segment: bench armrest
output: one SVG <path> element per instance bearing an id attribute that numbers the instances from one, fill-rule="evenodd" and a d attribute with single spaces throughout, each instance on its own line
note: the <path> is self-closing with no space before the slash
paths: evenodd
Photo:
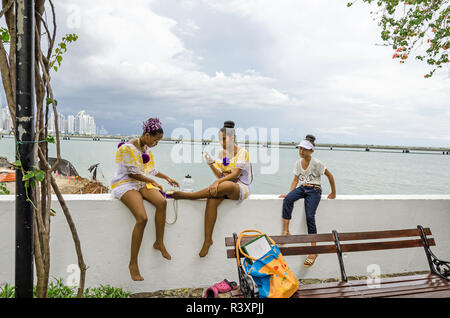
<path id="1" fill-rule="evenodd" d="M 419 225 L 418 228 L 421 232 L 421 235 L 424 245 L 425 252 L 427 257 L 430 269 L 431 272 L 442 278 L 448 280 L 446 281 L 450 281 L 450 262 L 441 260 L 437 258 L 431 250 L 425 233 L 423 227 Z"/>

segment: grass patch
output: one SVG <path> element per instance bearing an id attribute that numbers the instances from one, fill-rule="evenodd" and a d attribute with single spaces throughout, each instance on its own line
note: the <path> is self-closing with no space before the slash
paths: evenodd
<path id="1" fill-rule="evenodd" d="M 85 288 L 83 296 L 85 298 L 127 298 L 132 294 L 126 291 L 121 288 L 113 287 L 109 285 L 100 285 L 100 287 L 95 287 Z M 76 298 L 78 288 L 73 286 L 69 286 L 65 285 L 63 279 L 54 279 L 49 282 L 48 291 L 48 298 Z M 15 298 L 15 287 L 9 284 L 5 284 L 4 286 L 0 286 L 0 298 Z M 33 294 L 36 298 L 36 287 L 35 285 Z"/>

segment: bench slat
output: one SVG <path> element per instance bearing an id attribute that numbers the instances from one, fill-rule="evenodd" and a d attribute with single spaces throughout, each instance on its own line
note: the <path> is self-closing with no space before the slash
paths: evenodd
<path id="1" fill-rule="evenodd" d="M 408 237 L 421 236 L 420 230 L 416 228 L 416 229 L 395 230 L 363 232 L 358 232 L 338 233 L 339 239 L 341 241 L 363 240 L 372 239 L 403 238 Z M 270 236 L 277 244 L 291 244 L 300 243 L 323 242 L 334 242 L 334 236 L 331 234 L 306 234 L 302 235 L 292 235 Z M 225 237 L 225 246 L 234 246 L 234 239 L 231 237 Z M 425 228 L 424 231 L 427 236 L 432 235 L 430 228 Z M 254 238 L 242 238 L 241 244 L 244 244 Z"/>
<path id="2" fill-rule="evenodd" d="M 405 294 L 401 295 L 387 296 L 387 298 L 450 298 L 450 290 L 445 290 L 441 291 L 424 291 L 420 293 L 413 293 Z"/>
<path id="3" fill-rule="evenodd" d="M 317 254 L 321 254 L 336 253 L 337 251 L 336 246 L 334 245 L 318 245 L 316 246 L 304 246 L 284 247 L 280 247 L 280 249 L 281 253 L 285 256 L 292 255 L 302 255 Z M 235 249 L 228 249 L 227 252 L 227 258 L 236 258 L 236 254 Z"/>
<path id="4" fill-rule="evenodd" d="M 450 282 L 447 281 L 435 275 L 431 274 L 425 276 L 421 275 L 417 275 L 419 279 L 415 279 L 411 276 L 388 278 L 382 279 L 380 283 L 380 288 L 369 288 L 365 280 L 351 281 L 347 283 L 342 282 L 336 283 L 335 287 L 327 288 L 308 289 L 304 287 L 308 285 L 301 285 L 299 291 L 291 298 L 325 298 L 348 297 L 392 297 L 406 295 L 412 295 L 419 294 L 425 295 L 432 293 L 439 297 L 450 297 Z M 242 298 L 242 294 L 239 289 L 232 292 L 232 298 Z M 395 281 L 395 279 L 400 279 L 402 278 L 408 281 Z M 339 287 L 337 284 L 341 284 Z"/>
<path id="5" fill-rule="evenodd" d="M 425 293 L 438 291 L 445 292 L 444 297 L 449 297 L 450 293 L 450 288 L 446 287 L 434 288 L 417 288 L 417 286 L 411 286 L 406 288 L 399 287 L 399 288 L 384 292 L 369 291 L 353 292 L 346 292 L 330 294 L 314 295 L 308 296 L 310 295 L 295 294 L 292 298 L 350 298 L 370 298 L 391 297 L 401 295 L 408 295 L 420 293 Z"/>
<path id="6" fill-rule="evenodd" d="M 355 252 L 368 251 L 381 250 L 394 249 L 418 247 L 423 247 L 423 243 L 421 239 L 415 240 L 405 240 L 397 241 L 379 242 L 363 243 L 341 244 L 342 252 Z M 302 246 L 284 247 L 280 247 L 280 251 L 284 256 L 297 255 L 322 254 L 328 254 L 337 252 L 335 245 L 318 245 L 316 246 Z M 227 249 L 227 258 L 236 258 L 235 249 Z M 430 246 L 435 246 L 435 242 L 433 238 L 428 240 Z"/>
<path id="7" fill-rule="evenodd" d="M 420 247 L 424 246 L 423 242 L 420 238 L 416 240 L 406 240 L 396 241 L 363 243 L 345 244 L 341 244 L 342 252 L 351 252 L 368 251 L 379 250 L 396 249 L 403 248 Z M 430 246 L 435 246 L 435 242 L 433 238 L 427 240 Z"/>
<path id="8" fill-rule="evenodd" d="M 382 231 L 362 232 L 338 233 L 339 240 L 342 241 L 361 240 L 372 239 L 376 239 L 397 238 L 408 237 L 421 236 L 421 230 L 417 229 L 394 230 Z M 424 231 L 426 236 L 432 235 L 430 228 L 425 228 Z"/>
<path id="9" fill-rule="evenodd" d="M 361 292 L 365 294 L 380 293 L 384 293 L 393 290 L 402 289 L 400 288 L 406 289 L 410 287 L 420 289 L 420 288 L 441 287 L 445 287 L 450 289 L 450 283 L 445 282 L 442 278 L 436 276 L 432 279 L 428 280 L 421 280 L 401 282 L 384 283 L 380 283 L 380 287 L 376 288 L 375 287 L 369 288 L 365 280 L 360 282 L 363 283 L 358 286 L 353 286 L 349 285 L 340 287 L 308 290 L 306 289 L 302 290 L 301 287 L 299 293 L 303 296 L 312 296 L 324 294 L 330 294 L 347 292 Z"/>
<path id="10" fill-rule="evenodd" d="M 346 285 L 353 286 L 365 285 L 366 284 L 364 280 L 350 280 L 346 282 L 341 281 L 337 282 L 331 282 L 312 284 L 305 284 L 301 285 L 301 290 L 317 289 L 330 288 L 346 286 Z M 407 276 L 400 276 L 383 278 L 381 281 L 381 284 L 388 283 L 402 282 L 403 281 L 429 280 L 438 277 L 435 275 L 430 273 L 430 274 L 417 275 Z"/>
<path id="11" fill-rule="evenodd" d="M 278 244 L 302 243 L 321 242 L 334 242 L 334 238 L 332 234 L 305 234 L 303 235 L 291 235 L 269 236 Z M 225 246 L 234 246 L 234 239 L 231 237 L 225 237 Z M 245 237 L 241 239 L 241 244 L 244 244 L 255 238 L 253 237 L 249 238 Z"/>

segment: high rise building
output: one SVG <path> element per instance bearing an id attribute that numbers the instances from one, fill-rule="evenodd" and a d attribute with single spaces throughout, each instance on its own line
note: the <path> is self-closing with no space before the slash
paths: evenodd
<path id="1" fill-rule="evenodd" d="M 0 131 L 9 132 L 13 129 L 13 125 L 12 120 L 7 107 L 3 108 L 0 108 Z"/>
<path id="2" fill-rule="evenodd" d="M 65 133 L 67 130 L 66 125 L 67 127 L 67 125 L 64 114 L 58 113 L 58 128 L 60 133 Z M 56 131 L 55 128 L 55 121 L 54 114 L 53 111 L 49 117 L 48 130 L 48 131 L 53 133 Z"/>
<path id="3" fill-rule="evenodd" d="M 71 115 L 68 115 L 67 120 L 67 132 L 70 134 L 74 134 L 75 132 L 75 116 Z"/>
<path id="4" fill-rule="evenodd" d="M 78 134 L 95 135 L 96 133 L 96 126 L 94 118 L 86 113 L 87 112 L 83 110 L 79 112 L 75 118 L 75 132 L 80 133 Z"/>
<path id="5" fill-rule="evenodd" d="M 97 129 L 94 117 L 86 113 L 86 111 L 82 109 L 76 116 L 72 115 L 68 115 L 67 118 L 61 113 L 58 113 L 58 127 L 60 133 L 65 133 L 87 135 L 97 135 Z M 13 125 L 9 111 L 7 107 L 6 108 L 0 107 L 0 131 L 5 132 L 9 132 L 13 129 Z M 53 112 L 51 112 L 48 119 L 48 131 L 51 133 L 55 133 L 55 121 Z M 106 131 L 103 126 L 100 131 L 104 132 Z"/>

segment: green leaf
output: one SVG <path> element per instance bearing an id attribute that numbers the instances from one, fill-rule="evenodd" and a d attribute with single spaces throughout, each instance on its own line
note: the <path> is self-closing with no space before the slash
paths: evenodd
<path id="1" fill-rule="evenodd" d="M 48 135 L 46 139 L 47 143 L 51 143 L 53 144 L 55 143 L 55 139 L 54 137 L 50 135 L 49 137 Z"/>
<path id="2" fill-rule="evenodd" d="M 36 180 L 38 180 L 40 182 L 44 181 L 45 177 L 45 172 L 41 170 L 39 170 L 35 172 L 35 176 Z"/>
<path id="3" fill-rule="evenodd" d="M 51 98 L 47 98 L 46 101 L 46 105 L 49 106 L 54 101 L 55 105 L 56 107 L 58 103 L 57 100 L 52 100 Z"/>
<path id="4" fill-rule="evenodd" d="M 23 176 L 22 181 L 27 181 L 33 178 L 34 178 L 35 174 L 34 171 L 28 171 L 26 175 Z"/>
<path id="5" fill-rule="evenodd" d="M 2 38 L 3 42 L 9 42 L 10 38 L 10 36 L 8 32 L 4 32 L 3 34 L 2 32 Z"/>

